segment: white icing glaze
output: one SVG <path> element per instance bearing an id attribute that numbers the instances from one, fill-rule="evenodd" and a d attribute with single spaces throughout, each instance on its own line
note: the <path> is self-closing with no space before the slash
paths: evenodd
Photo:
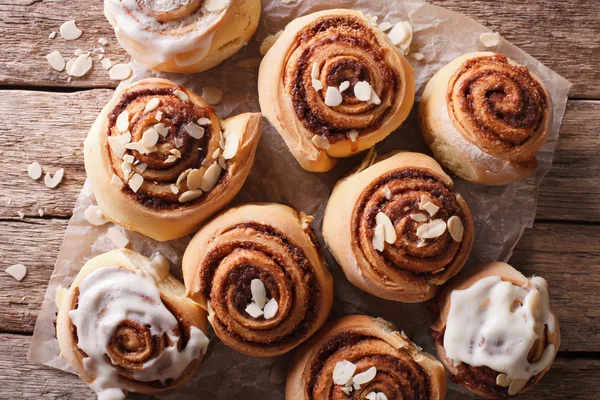
<path id="1" fill-rule="evenodd" d="M 554 357 L 555 349 L 553 344 L 549 344 L 538 361 L 532 364 L 526 359 L 537 338 L 542 337 L 545 324 L 550 334 L 555 331 L 555 319 L 549 308 L 549 301 L 546 281 L 540 277 L 533 277 L 530 281 L 533 287 L 523 287 L 504 281 L 498 276 L 483 278 L 465 290 L 456 290 L 452 292 L 443 345 L 447 355 L 455 364 L 466 363 L 472 366 L 486 366 L 496 371 L 505 373 L 508 383 L 517 380 L 527 380 L 547 367 Z"/>
<path id="2" fill-rule="evenodd" d="M 114 366 L 107 362 L 105 356 L 109 354 L 107 346 L 119 324 L 126 320 L 133 321 L 143 326 L 149 326 L 152 335 L 158 337 L 166 335 L 173 344 L 165 348 L 158 357 L 145 363 L 141 369 L 134 372 L 133 376 L 136 380 L 144 382 L 159 380 L 164 383 L 168 378 L 177 379 L 192 361 L 204 354 L 208 345 L 208 339 L 200 329 L 192 327 L 190 331 L 190 337 L 184 350 L 180 351 L 176 347 L 180 339 L 177 332 L 178 322 L 161 301 L 160 292 L 151 276 L 144 272 L 140 271 L 134 273 L 123 268 L 112 266 L 98 269 L 83 279 L 79 286 L 78 307 L 68 313 L 77 330 L 78 347 L 86 353 L 88 357 L 82 360 L 86 373 L 96 378 L 90 386 L 98 395 L 99 400 L 125 399 L 124 390 L 128 389 L 124 383 L 120 382 L 118 373 Z"/>
<path id="3" fill-rule="evenodd" d="M 178 20 L 165 22 L 159 22 L 150 10 L 154 12 L 167 12 L 175 10 L 190 3 L 190 0 L 105 0 L 105 9 L 113 17 L 116 24 L 115 32 L 120 44 L 133 56 L 135 60 L 146 65 L 155 66 L 173 59 L 179 66 L 186 66 L 194 64 L 205 58 L 211 46 L 214 31 L 208 32 L 212 26 L 221 18 L 229 5 L 230 0 L 223 0 L 226 6 L 218 12 L 209 12 L 205 7 L 201 7 L 191 14 Z M 191 50 L 195 51 L 192 57 L 177 57 Z"/>

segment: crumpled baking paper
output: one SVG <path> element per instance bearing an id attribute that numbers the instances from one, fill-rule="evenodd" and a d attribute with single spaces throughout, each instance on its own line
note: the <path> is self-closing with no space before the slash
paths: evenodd
<path id="1" fill-rule="evenodd" d="M 489 30 L 466 16 L 416 0 L 399 1 L 389 0 L 297 0 L 291 3 L 263 0 L 263 9 L 259 29 L 247 47 L 217 68 L 196 75 L 154 74 L 181 83 L 200 93 L 204 86 L 221 88 L 225 91 L 223 103 L 215 108 L 222 118 L 248 111 L 259 112 L 257 92 L 257 59 L 260 55 L 258 48 L 264 38 L 279 31 L 294 18 L 327 8 L 354 8 L 378 17 L 378 23 L 409 20 L 415 31 L 410 51 L 423 53 L 425 59 L 420 61 L 408 58 L 415 71 L 417 100 L 409 119 L 395 132 L 375 147 L 380 154 L 397 149 L 429 153 L 421 137 L 417 121 L 418 100 L 427 81 L 443 66 L 458 56 L 469 52 L 486 50 L 479 39 L 480 34 Z M 499 45 L 488 50 L 500 52 L 531 69 L 543 82 L 550 93 L 553 105 L 553 119 L 552 132 L 547 142 L 537 155 L 539 166 L 535 175 L 520 182 L 501 187 L 487 187 L 455 179 L 457 191 L 463 195 L 475 218 L 475 244 L 466 268 L 479 263 L 501 260 L 507 261 L 525 228 L 531 227 L 536 211 L 536 198 L 540 182 L 550 168 L 571 84 L 527 54 L 501 38 Z M 336 181 L 350 169 L 361 161 L 364 154 L 343 160 L 329 173 L 312 173 L 303 170 L 290 153 L 278 133 L 266 121 L 251 174 L 233 204 L 255 201 L 269 201 L 283 203 L 316 217 L 313 226 L 322 244 L 321 227 L 323 212 L 329 195 Z M 269 378 L 272 365 L 285 368 L 291 355 L 268 359 L 252 358 L 239 354 L 225 346 L 212 334 L 207 357 L 198 372 L 183 387 L 155 396 L 164 399 L 203 398 L 222 399 L 283 399 L 286 385 L 271 383 Z M 39 316 L 29 352 L 30 359 L 64 370 L 70 369 L 60 357 L 54 327 L 56 309 L 54 298 L 57 286 L 68 287 L 81 266 L 91 257 L 115 248 L 105 234 L 111 224 L 98 227 L 89 225 L 83 216 L 84 210 L 95 202 L 87 183 L 77 200 Z M 431 353 L 436 354 L 429 327 L 437 318 L 425 304 L 405 304 L 382 300 L 361 291 L 349 283 L 331 256 L 326 252 L 335 282 L 335 301 L 331 318 L 352 314 L 366 314 L 385 318 L 393 322 L 415 342 Z M 132 249 L 148 256 L 158 250 L 172 262 L 172 273 L 181 277 L 180 260 L 189 238 L 163 243 L 156 242 L 134 232 L 123 230 L 129 238 Z M 448 399 L 461 399 L 474 396 L 465 389 L 449 381 Z M 138 80 L 153 74 L 133 64 L 134 73 L 131 80 Z"/>

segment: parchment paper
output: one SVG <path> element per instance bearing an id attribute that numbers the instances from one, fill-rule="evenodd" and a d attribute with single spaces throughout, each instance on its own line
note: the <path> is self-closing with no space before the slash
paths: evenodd
<path id="1" fill-rule="evenodd" d="M 203 86 L 219 87 L 225 91 L 223 104 L 215 107 L 221 118 L 247 111 L 259 111 L 257 92 L 257 67 L 243 67 L 241 61 L 259 57 L 258 47 L 266 36 L 277 32 L 296 17 L 327 8 L 355 8 L 378 17 L 378 23 L 409 20 L 415 30 L 411 51 L 424 53 L 425 59 L 421 61 L 407 58 L 414 68 L 418 100 L 425 84 L 437 70 L 458 56 L 469 52 L 485 50 L 479 39 L 480 34 L 489 30 L 466 16 L 416 0 L 399 1 L 387 0 L 307 0 L 286 4 L 276 1 L 263 0 L 263 10 L 258 31 L 247 47 L 234 57 L 215 69 L 197 75 L 156 74 L 183 84 L 200 93 Z M 513 249 L 525 229 L 532 225 L 536 210 L 536 198 L 540 181 L 549 170 L 566 104 L 570 83 L 504 39 L 492 50 L 500 52 L 531 69 L 545 84 L 552 98 L 554 119 L 549 140 L 538 154 L 539 168 L 535 175 L 520 182 L 502 187 L 486 187 L 455 179 L 457 189 L 465 198 L 475 218 L 476 229 L 475 244 L 466 268 L 478 263 L 509 259 Z M 313 226 L 322 244 L 321 230 L 322 216 L 328 197 L 335 182 L 353 166 L 360 162 L 363 155 L 341 161 L 335 169 L 327 173 L 311 173 L 303 170 L 290 153 L 278 133 L 266 121 L 252 172 L 233 204 L 255 201 L 270 201 L 283 203 L 316 217 Z M 39 316 L 29 352 L 30 359 L 64 370 L 70 369 L 60 357 L 54 329 L 55 312 L 54 296 L 57 286 L 68 287 L 81 266 L 91 257 L 115 248 L 105 235 L 111 224 L 99 227 L 90 226 L 82 215 L 94 201 L 87 183 L 77 200 Z M 203 398 L 222 399 L 283 399 L 285 384 L 270 384 L 269 375 L 273 364 L 287 366 L 289 355 L 271 359 L 250 358 L 228 349 L 212 334 L 207 357 L 196 375 L 181 388 L 156 396 L 165 399 Z M 425 304 L 400 304 L 376 298 L 357 289 L 348 282 L 331 256 L 326 252 L 335 282 L 335 301 L 331 318 L 352 314 L 364 314 L 383 317 L 393 322 L 415 342 L 434 355 L 434 344 L 429 326 L 436 318 Z M 416 115 L 417 101 L 410 116 L 398 131 L 376 146 L 378 153 L 399 149 L 429 153 L 419 133 Z M 189 238 L 163 243 L 156 242 L 130 231 L 125 231 L 131 242 L 132 249 L 148 256 L 158 250 L 171 261 L 173 274 L 180 276 L 180 260 Z M 474 397 L 468 391 L 449 382 L 448 399 Z M 134 65 L 133 81 L 153 74 Z"/>

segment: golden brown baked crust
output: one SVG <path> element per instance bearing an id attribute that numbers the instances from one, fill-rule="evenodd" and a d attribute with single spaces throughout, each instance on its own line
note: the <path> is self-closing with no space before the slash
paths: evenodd
<path id="1" fill-rule="evenodd" d="M 271 203 L 249 204 L 229 209 L 218 216 L 201 229 L 194 237 L 186 250 L 183 260 L 183 270 L 187 295 L 203 306 L 209 312 L 209 320 L 218 336 L 225 344 L 242 353 L 253 356 L 266 357 L 285 353 L 295 347 L 316 332 L 324 323 L 331 309 L 333 298 L 333 280 L 309 224 L 311 218 L 283 205 Z M 245 311 L 246 306 L 252 301 L 250 284 L 253 279 L 261 279 L 267 290 L 267 297 L 275 299 L 279 305 L 278 311 L 272 319 L 254 318 Z"/>
<path id="2" fill-rule="evenodd" d="M 84 149 L 86 172 L 91 182 L 96 200 L 109 220 L 157 240 L 163 241 L 178 238 L 196 231 L 200 225 L 228 204 L 241 188 L 251 168 L 261 131 L 261 116 L 256 113 L 241 114 L 222 121 L 202 98 L 186 88 L 164 79 L 143 79 L 116 93 L 97 118 L 86 139 Z M 139 164 L 131 166 L 132 172 L 142 175 L 143 183 L 136 193 L 126 184 L 122 189 L 110 183 L 114 178 L 123 183 L 126 179 L 122 166 L 123 159 L 118 156 L 109 142 L 109 137 L 121 136 L 115 121 L 124 110 L 129 112 L 131 143 L 140 142 L 145 132 L 160 123 L 168 128 L 168 136 L 160 137 L 154 152 L 144 154 L 136 150 L 126 150 L 124 155 L 132 155 Z M 219 167 L 219 177 L 215 186 L 194 200 L 182 202 L 181 196 L 190 190 L 187 179 L 179 179 L 188 170 L 198 170 L 202 177 L 215 162 Z M 223 135 L 233 135 L 239 139 L 239 146 L 234 156 L 225 161 L 221 148 L 224 142 Z M 186 129 L 187 123 L 196 122 L 201 118 L 208 119 L 211 123 L 204 123 L 204 135 L 197 139 L 191 136 Z M 156 108 L 148 112 L 144 109 L 153 98 L 161 100 Z M 175 150 L 182 155 L 173 161 L 169 160 Z M 182 100 L 180 92 L 184 93 L 188 100 Z M 145 171 L 140 169 L 140 164 L 146 165 Z"/>
<path id="3" fill-rule="evenodd" d="M 469 181 L 489 185 L 504 185 L 520 180 L 534 173 L 537 167 L 536 154 L 545 142 L 551 130 L 552 118 L 552 106 L 550 96 L 539 79 L 529 70 L 500 54 L 487 52 L 465 54 L 449 63 L 434 75 L 425 88 L 419 107 L 420 126 L 425 140 L 439 162 L 458 176 Z"/>
<path id="4" fill-rule="evenodd" d="M 119 267 L 134 273 L 142 271 L 153 277 L 154 281 L 160 292 L 161 300 L 178 322 L 181 340 L 177 345 L 180 350 L 185 346 L 193 326 L 207 333 L 206 313 L 196 304 L 184 296 L 184 285 L 169 273 L 161 275 L 149 267 L 151 260 L 130 250 L 122 249 L 102 254 L 90 260 L 83 266 L 63 298 L 60 301 L 56 327 L 61 356 L 67 360 L 81 379 L 90 384 L 97 378 L 83 366 L 86 355 L 78 346 L 77 330 L 68 313 L 78 307 L 79 285 L 87 276 L 100 269 L 107 267 Z M 139 393 L 155 393 L 180 386 L 193 375 L 200 365 L 203 355 L 191 362 L 178 378 L 162 383 L 158 380 L 147 382 L 137 381 L 132 375 L 144 364 L 160 356 L 161 352 L 173 344 L 151 334 L 149 326 L 141 326 L 135 321 L 125 320 L 111 338 L 107 351 L 111 355 L 112 364 L 119 375 L 119 381 L 131 391 Z M 151 336 L 151 340 L 144 341 L 147 346 L 138 347 L 135 351 L 125 349 L 117 343 L 137 342 L 139 338 Z M 109 299 L 110 293 L 105 294 Z"/>
<path id="5" fill-rule="evenodd" d="M 337 363 L 345 360 L 357 365 L 356 373 L 360 373 L 374 366 L 378 371 L 374 379 L 351 393 L 350 397 L 354 399 L 364 399 L 369 392 L 383 392 L 388 399 L 403 400 L 421 399 L 426 400 L 442 400 L 446 395 L 446 379 L 443 367 L 434 357 L 424 352 L 395 327 L 385 320 L 362 315 L 355 315 L 341 318 L 330 323 L 308 342 L 300 348 L 289 370 L 286 385 L 286 400 L 319 400 L 349 398 L 342 391 L 343 386 L 334 384 L 332 377 L 333 369 Z"/>
<path id="6" fill-rule="evenodd" d="M 457 366 L 447 357 L 443 344 L 444 334 L 450 306 L 450 298 L 452 291 L 466 289 L 483 278 L 494 276 L 500 276 L 503 281 L 511 282 L 519 286 L 532 287 L 531 283 L 525 276 L 508 264 L 503 262 L 494 262 L 487 264 L 481 265 L 468 271 L 464 271 L 456 278 L 452 280 L 449 284 L 440 294 L 437 300 L 439 305 L 440 313 L 438 320 L 432 327 L 438 356 L 450 374 L 452 380 L 465 386 L 479 396 L 488 399 L 504 399 L 509 397 L 508 388 L 497 385 L 496 379 L 500 373 L 484 366 L 476 367 L 463 363 Z M 555 312 L 551 310 L 554 316 L 556 326 L 553 333 L 549 333 L 547 327 L 544 331 L 544 337 L 536 341 L 529 355 L 530 362 L 535 362 L 541 357 L 545 348 L 552 343 L 555 347 L 554 357 L 560 345 L 560 331 Z M 532 388 L 551 367 L 551 362 L 545 369 L 530 378 L 526 385 L 519 391 L 519 395 Z"/>
<path id="7" fill-rule="evenodd" d="M 330 250 L 351 283 L 363 290 L 381 298 L 405 302 L 418 302 L 433 298 L 438 287 L 460 271 L 466 260 L 472 247 L 474 231 L 472 216 L 466 204 L 460 195 L 454 192 L 452 180 L 445 174 L 437 162 L 424 154 L 405 152 L 398 152 L 378 159 L 352 172 L 337 183 L 329 199 L 323 222 L 323 236 Z M 436 214 L 428 219 L 441 219 L 446 222 L 452 216 L 459 217 L 465 230 L 460 242 L 454 240 L 447 230 L 440 236 L 428 242 L 427 246 L 419 247 L 420 240 L 416 234 L 417 228 L 425 222 L 414 221 L 410 215 L 417 213 L 427 215 L 427 211 L 419 210 L 422 195 L 428 196 L 439 208 Z M 397 235 L 397 241 L 393 244 L 386 243 L 382 252 L 375 249 L 372 242 L 376 223 L 376 215 L 382 211 L 389 217 Z"/>
<path id="8" fill-rule="evenodd" d="M 259 73 L 259 97 L 262 113 L 282 136 L 294 156 L 305 170 L 319 172 L 327 171 L 333 168 L 338 158 L 348 157 L 369 148 L 386 137 L 406 119 L 412 107 L 414 99 L 414 78 L 412 68 L 401 53 L 377 27 L 373 27 L 370 21 L 359 11 L 338 9 L 319 12 L 298 18 L 289 24 L 263 59 Z M 360 81 L 368 81 L 382 102 L 378 104 L 358 100 L 354 94 L 354 85 Z M 323 103 L 328 86 L 338 88 L 346 80 L 350 85 L 342 94 L 343 101 L 339 106 L 330 107 Z M 313 85 L 313 65 L 322 85 L 323 89 L 317 91 Z M 321 142 L 318 147 L 315 142 Z"/>
<path id="9" fill-rule="evenodd" d="M 124 6 L 120 0 L 105 0 L 104 13 L 113 28 L 120 43 L 138 64 L 150 69 L 168 72 L 189 73 L 201 72 L 216 66 L 236 53 L 247 44 L 257 28 L 261 10 L 260 0 L 224 0 L 226 4 L 222 10 L 216 11 L 217 15 L 210 19 L 205 16 L 212 13 L 205 9 L 206 0 L 193 0 L 179 4 L 178 7 L 166 12 L 154 10 L 154 2 L 136 1 L 137 5 L 144 5 L 139 11 L 147 21 L 141 24 L 138 17 Z M 162 45 L 167 55 L 172 53 L 169 47 L 181 47 L 182 50 L 165 59 L 157 58 Z M 130 35 L 124 25 L 128 25 L 132 31 L 143 31 L 143 38 L 150 37 L 154 40 L 143 40 L 134 33 Z M 169 43 L 160 43 L 168 37 Z M 181 40 L 187 41 L 184 45 Z"/>

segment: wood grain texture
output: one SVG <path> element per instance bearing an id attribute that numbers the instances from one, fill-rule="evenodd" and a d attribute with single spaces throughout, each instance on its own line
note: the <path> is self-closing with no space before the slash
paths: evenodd
<path id="1" fill-rule="evenodd" d="M 47 400 L 68 399 L 91 399 L 95 397 L 94 393 L 79 379 L 74 375 L 43 366 L 26 360 L 26 356 L 29 345 L 30 337 L 18 335 L 0 334 L 0 339 L 4 345 L 4 351 L 0 352 L 0 399 L 43 399 Z M 592 399 L 600 390 L 600 360 L 594 360 L 579 358 L 572 358 L 566 359 L 559 356 L 554 362 L 552 367 L 536 387 L 518 398 L 525 400 L 565 399 L 567 393 L 569 399 L 577 400 Z M 149 399 L 154 397 L 137 395 L 127 398 Z M 249 391 L 246 398 L 251 399 L 257 398 Z M 456 399 L 461 397 L 454 392 L 450 398 Z"/>
<path id="2" fill-rule="evenodd" d="M 85 78 L 75 78 L 68 84 L 66 73 L 53 71 L 46 62 L 45 56 L 53 50 L 59 50 L 65 57 L 77 49 L 92 50 L 99 47 L 98 38 L 103 37 L 109 40 L 106 53 L 113 61 L 130 59 L 117 43 L 112 30 L 102 13 L 102 0 L 84 2 L 15 0 L 0 3 L 0 32 L 4 32 L 0 47 L 0 84 L 85 87 L 115 87 L 118 82 L 110 80 L 106 71 L 96 61 L 91 72 Z M 466 14 L 499 33 L 574 83 L 571 96 L 579 98 L 600 98 L 600 53 L 598 49 L 598 27 L 600 23 L 600 3 L 592 0 L 550 0 L 531 2 L 519 0 L 505 0 L 500 3 L 496 0 L 431 0 L 432 3 Z M 82 37 L 74 41 L 66 41 L 61 38 L 48 39 L 49 32 L 57 31 L 62 22 L 75 18 L 84 33 Z"/>
<path id="3" fill-rule="evenodd" d="M 73 206 L 85 179 L 82 150 L 83 141 L 95 118 L 112 94 L 111 90 L 98 89 L 73 93 L 62 93 L 26 91 L 4 91 L 0 99 L 0 106 L 3 111 L 4 124 L 0 124 L 0 135 L 3 145 L 0 151 L 0 166 L 4 174 L 0 182 L 0 218 L 18 218 L 17 212 L 21 211 L 28 216 L 37 216 L 38 209 L 43 209 L 46 215 L 66 217 L 71 215 Z M 555 220 L 600 221 L 600 163 L 596 162 L 600 147 L 600 101 L 568 101 L 567 111 L 564 118 L 553 167 L 541 185 L 537 218 Z M 42 178 L 37 182 L 31 181 L 26 172 L 27 166 L 33 161 L 37 161 L 51 173 L 64 166 L 66 172 L 63 183 L 57 189 L 49 189 L 44 186 Z"/>
<path id="4" fill-rule="evenodd" d="M 548 280 L 553 306 L 557 309 L 562 333 L 561 351 L 600 351 L 600 327 L 594 322 L 600 320 L 600 310 L 596 293 L 600 292 L 600 262 L 600 248 L 596 245 L 600 240 L 600 226 L 582 226 L 571 224 L 553 224 L 541 223 L 526 231 L 510 263 L 527 275 L 540 275 Z M 68 220 L 48 219 L 27 219 L 23 221 L 0 221 L 0 248 L 4 249 L 1 269 L 6 265 L 21 263 L 28 267 L 28 276 L 20 283 L 4 274 L 0 278 L 0 332 L 16 332 L 29 333 L 33 331 L 35 322 Z"/>

